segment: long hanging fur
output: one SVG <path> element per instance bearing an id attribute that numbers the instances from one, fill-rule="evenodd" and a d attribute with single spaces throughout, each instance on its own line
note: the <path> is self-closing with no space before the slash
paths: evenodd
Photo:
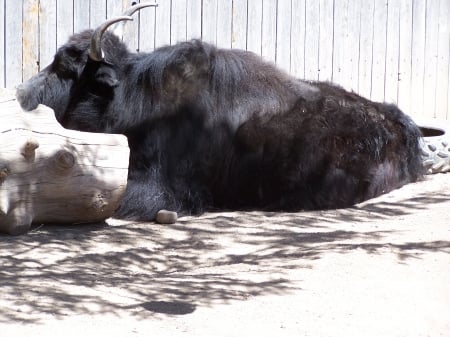
<path id="1" fill-rule="evenodd" d="M 152 220 L 159 209 L 169 209 L 184 213 L 197 213 L 210 209 L 256 209 L 287 210 L 318 209 L 346 207 L 389 191 L 420 178 L 423 172 L 419 147 L 420 129 L 395 106 L 373 102 L 330 83 L 301 81 L 290 76 L 251 53 L 238 50 L 226 50 L 195 40 L 161 48 L 151 53 L 131 53 L 117 37 L 109 33 L 105 34 L 102 47 L 106 56 L 104 61 L 96 62 L 89 60 L 87 53 L 92 30 L 72 36 L 67 44 L 59 49 L 51 65 L 21 86 L 16 94 L 24 109 L 32 109 L 41 103 L 52 107 L 63 126 L 82 131 L 124 133 L 128 138 L 131 151 L 128 187 L 117 217 Z"/>

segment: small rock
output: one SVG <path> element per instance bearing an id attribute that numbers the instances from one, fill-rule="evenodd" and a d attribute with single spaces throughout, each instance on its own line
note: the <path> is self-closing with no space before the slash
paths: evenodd
<path id="1" fill-rule="evenodd" d="M 156 216 L 156 222 L 160 224 L 172 224 L 176 222 L 178 217 L 176 212 L 165 210 L 159 210 Z"/>

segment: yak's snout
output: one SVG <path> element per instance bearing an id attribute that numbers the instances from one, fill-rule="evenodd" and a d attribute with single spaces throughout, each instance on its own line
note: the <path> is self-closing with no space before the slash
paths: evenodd
<path id="1" fill-rule="evenodd" d="M 24 110 L 28 111 L 33 110 L 37 108 L 38 104 L 43 103 L 40 100 L 41 95 L 40 94 L 44 89 L 44 84 L 45 80 L 40 72 L 27 81 L 21 84 L 16 87 L 16 97 L 19 103 Z"/>

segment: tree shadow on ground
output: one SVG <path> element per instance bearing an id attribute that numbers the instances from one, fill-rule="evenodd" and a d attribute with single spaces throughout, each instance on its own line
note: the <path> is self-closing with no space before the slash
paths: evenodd
<path id="1" fill-rule="evenodd" d="M 390 220 L 426 209 L 426 205 L 448 202 L 450 194 L 423 194 L 399 202 L 374 202 L 343 210 L 297 213 L 242 212 L 234 213 L 211 213 L 198 217 L 187 217 L 172 225 L 159 225 L 151 223 L 133 223 L 119 222 L 113 225 L 107 223 L 71 226 L 39 226 L 26 235 L 16 237 L 0 236 L 1 268 L 0 272 L 1 298 L 4 308 L 0 313 L 0 323 L 16 321 L 38 323 L 50 318 L 59 318 L 69 315 L 94 314 L 132 315 L 139 319 L 147 318 L 151 315 L 182 315 L 194 312 L 198 306 L 205 306 L 262 295 L 285 294 L 298 289 L 300 285 L 289 278 L 290 270 L 313 269 L 313 262 L 329 253 L 346 253 L 359 248 L 372 255 L 395 251 L 399 259 L 420 258 L 420 254 L 432 252 L 450 253 L 450 241 L 393 242 L 390 236 L 397 232 L 388 226 L 374 229 L 373 221 Z"/>

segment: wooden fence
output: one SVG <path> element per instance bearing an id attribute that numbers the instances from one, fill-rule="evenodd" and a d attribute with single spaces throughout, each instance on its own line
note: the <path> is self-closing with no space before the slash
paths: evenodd
<path id="1" fill-rule="evenodd" d="M 374 100 L 397 103 L 408 114 L 450 119 L 450 0 L 189 0 L 157 0 L 159 7 L 147 8 L 135 15 L 135 21 L 127 24 L 122 37 L 133 51 L 150 51 L 159 46 L 193 38 L 200 38 L 226 48 L 238 48 L 250 50 L 277 64 L 294 75 L 306 79 L 332 81 Z M 96 26 L 106 18 L 120 14 L 126 8 L 136 1 L 118 0 L 0 0 L 0 45 L 3 49 L 0 55 L 0 87 L 13 87 L 31 76 L 50 63 L 57 47 L 63 44 L 72 33 Z"/>

